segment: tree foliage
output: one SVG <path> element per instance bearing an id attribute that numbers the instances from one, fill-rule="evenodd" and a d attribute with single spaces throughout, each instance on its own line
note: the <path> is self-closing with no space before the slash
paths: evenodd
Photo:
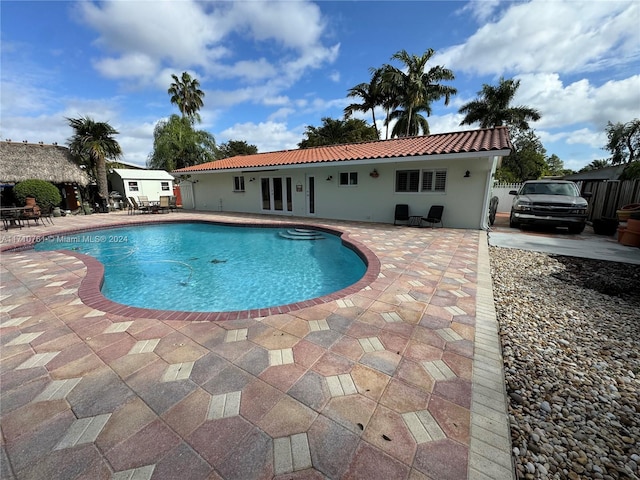
<path id="1" fill-rule="evenodd" d="M 405 111 L 406 122 L 404 136 L 409 136 L 416 124 L 411 117 L 420 109 L 431 112 L 426 106 L 444 97 L 445 105 L 449 104 L 450 98 L 457 93 L 456 89 L 450 86 L 441 84 L 440 82 L 454 80 L 455 76 L 451 70 L 438 65 L 427 69 L 428 62 L 436 52 L 432 49 L 428 49 L 421 55 L 409 54 L 405 49 L 394 54 L 390 59 L 399 61 L 402 65 L 401 69 L 391 65 L 384 65 L 381 70 L 382 80 L 382 89 L 395 100 L 395 104 Z"/>
<path id="2" fill-rule="evenodd" d="M 185 70 L 179 79 L 175 74 L 172 74 L 173 81 L 168 90 L 168 94 L 172 97 L 170 98 L 171 104 L 177 105 L 182 117 L 187 118 L 193 123 L 196 121 L 200 122 L 200 116 L 198 112 L 203 106 L 203 99 L 205 94 L 200 88 L 199 80 L 191 77 Z"/>
<path id="3" fill-rule="evenodd" d="M 230 158 L 236 156 L 250 155 L 259 153 L 257 146 L 248 144 L 246 141 L 230 140 L 228 142 L 220 144 L 218 147 L 217 159 Z"/>
<path id="4" fill-rule="evenodd" d="M 541 117 L 539 111 L 527 106 L 520 106 L 512 107 L 511 104 L 520 85 L 520 80 L 508 79 L 501 77 L 498 86 L 483 84 L 482 90 L 478 92 L 479 98 L 464 105 L 459 109 L 459 114 L 466 114 L 460 125 L 471 125 L 478 122 L 481 128 L 489 128 L 506 125 L 516 127 L 521 130 L 529 130 L 528 121 L 538 121 Z"/>
<path id="5" fill-rule="evenodd" d="M 380 77 L 374 73 L 369 83 L 361 83 L 349 89 L 347 96 L 350 97 L 360 97 L 362 101 L 361 103 L 353 103 L 344 108 L 344 113 L 345 119 L 349 119 L 354 112 L 366 112 L 371 111 L 373 126 L 376 127 L 376 125 L 375 108 L 382 103 L 382 93 Z M 379 136 L 378 132 L 376 128 L 376 132 Z"/>
<path id="6" fill-rule="evenodd" d="M 625 181 L 623 180 L 627 180 L 640 179 L 640 161 L 634 161 L 636 162 L 631 162 L 626 165 L 619 179 Z"/>
<path id="7" fill-rule="evenodd" d="M 147 167 L 170 171 L 215 160 L 217 156 L 215 138 L 208 132 L 194 129 L 191 121 L 186 117 L 180 117 L 176 115 L 171 115 L 168 120 L 159 121 L 154 130 L 154 141 L 153 150 L 147 160 Z"/>
<path id="8" fill-rule="evenodd" d="M 410 116 L 408 111 L 404 109 L 397 109 L 391 112 L 387 121 L 396 120 L 396 122 L 393 126 L 391 136 L 396 137 L 409 136 L 428 135 L 430 132 L 428 121 L 420 112 L 425 112 L 426 116 L 430 116 L 431 112 L 430 104 L 428 102 L 413 109 L 413 114 Z"/>
<path id="9" fill-rule="evenodd" d="M 606 130 L 608 141 L 605 147 L 611 154 L 611 161 L 613 165 L 624 163 L 630 163 L 634 161 L 640 160 L 640 119 L 635 119 L 626 123 L 618 123 L 614 124 L 610 122 L 607 123 Z"/>
<path id="10" fill-rule="evenodd" d="M 562 176 L 569 175 L 576 172 L 570 169 L 566 169 L 563 162 L 556 154 L 552 154 L 552 155 L 546 158 L 546 167 L 543 175 L 550 176 Z"/>
<path id="11" fill-rule="evenodd" d="M 108 197 L 107 160 L 115 160 L 122 156 L 122 149 L 113 136 L 119 134 L 108 122 L 97 122 L 89 117 L 81 117 L 79 118 L 67 118 L 68 123 L 74 130 L 73 136 L 68 139 L 68 144 L 71 155 L 80 165 L 84 165 L 90 177 L 95 180 L 98 187 L 98 194 L 104 203 Z"/>
<path id="12" fill-rule="evenodd" d="M 31 197 L 35 198 L 38 205 L 43 207 L 58 206 L 62 199 L 59 191 L 57 187 L 51 183 L 43 180 L 35 179 L 29 179 L 17 183 L 14 188 L 14 194 L 17 200 L 21 203 L 25 203 L 27 197 Z"/>
<path id="13" fill-rule="evenodd" d="M 298 148 L 305 148 L 336 144 L 355 143 L 365 141 L 378 140 L 377 128 L 368 125 L 364 120 L 351 118 L 346 120 L 334 119 L 325 116 L 322 120 L 322 126 L 318 127 L 312 126 L 307 126 L 304 135 L 307 137 L 298 144 Z"/>
<path id="14" fill-rule="evenodd" d="M 503 160 L 502 165 L 496 172 L 496 179 L 501 182 L 512 183 L 519 183 L 527 180 L 540 178 L 544 174 L 547 167 L 546 156 L 546 151 L 539 137 L 536 135 L 534 130 L 526 129 L 511 128 L 510 130 L 512 143 L 514 148 L 510 155 Z"/>
<path id="15" fill-rule="evenodd" d="M 581 169 L 580 172 L 582 172 L 601 169 L 604 168 L 611 166 L 611 162 L 609 160 L 603 159 L 596 159 Z"/>

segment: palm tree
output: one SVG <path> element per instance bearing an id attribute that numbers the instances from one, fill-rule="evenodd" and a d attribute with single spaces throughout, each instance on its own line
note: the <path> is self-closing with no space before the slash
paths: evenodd
<path id="1" fill-rule="evenodd" d="M 409 134 L 412 123 L 411 117 L 416 109 L 444 97 L 447 106 L 451 97 L 458 92 L 455 88 L 441 84 L 438 82 L 454 80 L 455 76 L 452 71 L 441 66 L 436 66 L 426 70 L 428 62 L 436 52 L 432 49 L 428 49 L 425 53 L 420 56 L 408 54 L 404 49 L 396 53 L 390 58 L 400 61 L 403 65 L 403 70 L 387 65 L 383 66 L 383 80 L 386 90 L 394 95 L 397 99 L 397 103 L 406 111 L 407 121 L 405 135 Z"/>
<path id="2" fill-rule="evenodd" d="M 488 128 L 505 125 L 514 126 L 523 130 L 530 129 L 528 121 L 536 121 L 542 118 L 538 110 L 525 106 L 509 107 L 520 85 L 520 80 L 510 79 L 506 80 L 501 76 L 498 87 L 484 84 L 482 90 L 478 92 L 479 98 L 464 105 L 459 109 L 459 114 L 466 114 L 460 125 L 470 125 L 479 121 L 481 128 Z"/>
<path id="3" fill-rule="evenodd" d="M 357 111 L 364 112 L 371 110 L 372 116 L 373 126 L 376 127 L 375 108 L 379 103 L 378 96 L 378 86 L 372 81 L 368 83 L 361 83 L 349 89 L 347 97 L 359 97 L 362 99 L 362 103 L 353 103 L 344 108 L 344 113 L 345 119 L 349 119 L 353 113 Z"/>
<path id="4" fill-rule="evenodd" d="M 98 194 L 104 206 L 108 196 L 108 187 L 106 167 L 107 158 L 115 160 L 122 156 L 122 149 L 113 136 L 119 134 L 108 122 L 96 122 L 87 116 L 78 118 L 67 118 L 68 123 L 74 130 L 74 135 L 67 141 L 70 152 L 80 163 L 86 165 L 90 173 L 95 179 L 98 189 Z"/>
<path id="5" fill-rule="evenodd" d="M 387 122 L 387 129 L 388 127 L 388 123 L 392 120 L 396 120 L 391 133 L 391 137 L 429 135 L 430 131 L 428 121 L 420 112 L 425 112 L 427 117 L 431 115 L 432 111 L 429 102 L 428 102 L 423 105 L 416 107 L 410 117 L 407 110 L 401 109 L 397 109 L 390 113 Z"/>
<path id="6" fill-rule="evenodd" d="M 177 105 L 183 118 L 188 117 L 192 122 L 196 120 L 200 123 L 200 116 L 198 111 L 203 105 L 203 98 L 205 94 L 200 88 L 199 80 L 191 77 L 185 70 L 179 79 L 175 74 L 171 74 L 174 81 L 170 86 L 167 93 L 172 96 L 170 99 L 171 103 Z"/>
<path id="7" fill-rule="evenodd" d="M 389 139 L 389 126 L 391 118 L 390 119 L 391 112 L 399 107 L 399 100 L 392 87 L 384 81 L 387 70 L 390 68 L 387 64 L 385 66 L 371 70 L 377 82 L 380 86 L 379 103 L 385 110 L 385 124 L 386 130 L 385 135 L 385 139 Z"/>

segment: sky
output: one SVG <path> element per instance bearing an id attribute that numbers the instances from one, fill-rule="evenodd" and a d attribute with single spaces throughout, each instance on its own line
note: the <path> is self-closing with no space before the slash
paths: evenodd
<path id="1" fill-rule="evenodd" d="M 556 154 L 568 169 L 577 170 L 597 159 L 607 158 L 605 129 L 608 122 L 627 122 L 640 116 L 640 1 L 573 0 L 491 1 L 261 1 L 123 0 L 111 2 L 1 1 L 0 47 L 0 140 L 66 144 L 73 132 L 65 118 L 88 117 L 111 124 L 117 131 L 125 162 L 144 165 L 153 148 L 153 131 L 157 122 L 179 112 L 167 93 L 173 75 L 186 71 L 198 79 L 205 94 L 199 129 L 209 131 L 219 143 L 242 139 L 262 152 L 297 148 L 308 125 L 321 126 L 323 117 L 342 118 L 345 106 L 360 99 L 347 98 L 348 89 L 371 78 L 370 69 L 387 64 L 402 66 L 391 58 L 400 49 L 419 56 L 431 47 L 436 52 L 427 67 L 441 65 L 453 71 L 456 79 L 446 83 L 459 91 L 445 107 L 443 100 L 432 104 L 432 115 L 428 118 L 431 134 L 476 128 L 462 125 L 458 108 L 477 97 L 484 84 L 497 85 L 501 76 L 521 81 L 514 103 L 539 109 L 542 119 L 531 123 L 549 155 Z M 384 139 L 384 112 L 376 111 L 378 126 Z M 371 123 L 371 113 L 355 115 Z"/>

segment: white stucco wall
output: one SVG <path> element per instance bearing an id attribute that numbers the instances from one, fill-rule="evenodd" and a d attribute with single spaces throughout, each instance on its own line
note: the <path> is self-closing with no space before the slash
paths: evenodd
<path id="1" fill-rule="evenodd" d="M 308 167 L 284 168 L 268 172 L 232 172 L 197 174 L 192 176 L 195 206 L 195 210 L 259 213 L 275 213 L 262 211 L 261 202 L 261 178 L 272 176 L 291 177 L 293 186 L 293 212 L 282 212 L 282 215 L 393 223 L 395 204 L 409 204 L 410 215 L 426 215 L 431 205 L 445 205 L 443 219 L 445 227 L 478 229 L 482 227 L 483 212 L 486 207 L 486 187 L 490 178 L 493 158 L 471 158 L 413 162 L 404 162 L 355 165 L 336 164 L 312 168 Z M 443 169 L 447 170 L 446 192 L 395 193 L 395 170 L 422 169 Z M 314 175 L 316 184 L 316 215 L 307 215 L 306 175 Z M 339 186 L 340 172 L 358 172 L 358 186 Z M 245 192 L 233 192 L 233 177 L 241 175 L 245 177 Z M 379 172 L 379 178 L 371 178 L 370 173 L 374 168 Z M 296 192 L 296 185 L 302 185 L 302 192 Z M 471 177 L 464 178 L 468 169 Z M 326 181 L 330 175 L 332 180 Z"/>

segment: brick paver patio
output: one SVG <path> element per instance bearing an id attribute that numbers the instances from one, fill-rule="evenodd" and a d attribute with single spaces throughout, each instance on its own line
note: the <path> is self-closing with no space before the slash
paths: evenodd
<path id="1" fill-rule="evenodd" d="M 63 231 L 128 223 L 193 219 L 230 222 L 290 222 L 339 230 L 369 251 L 374 273 L 356 288 L 282 312 L 271 309 L 232 316 L 177 318 L 157 312 L 143 316 L 116 307 L 99 296 L 95 263 L 74 252 L 3 251 L 1 260 L 0 313 L 0 405 L 1 421 L 0 478 L 5 479 L 332 479 L 513 479 L 502 367 L 492 295 L 486 234 L 482 231 L 399 227 L 378 224 L 224 214 L 180 212 L 162 215 L 128 215 L 124 213 L 57 218 L 55 224 L 2 232 L 3 247 Z"/>

